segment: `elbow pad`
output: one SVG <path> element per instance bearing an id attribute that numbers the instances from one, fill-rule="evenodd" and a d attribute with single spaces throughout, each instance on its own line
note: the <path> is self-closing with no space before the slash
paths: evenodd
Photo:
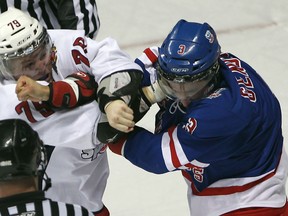
<path id="1" fill-rule="evenodd" d="M 106 77 L 100 82 L 99 87 L 97 93 L 97 98 L 99 105 L 100 110 L 104 113 L 105 113 L 104 109 L 106 105 L 110 102 L 115 100 L 120 99 L 124 100 L 127 104 L 129 104 L 136 91 L 140 88 L 141 82 L 143 76 L 141 71 L 135 70 L 129 70 L 127 71 L 120 71 L 113 74 L 107 77 Z"/>
<path id="2" fill-rule="evenodd" d="M 149 109 L 151 105 L 152 105 L 143 92 L 141 86 L 143 75 L 142 71 L 134 70 L 129 70 L 127 71 L 120 71 L 109 76 L 105 78 L 100 82 L 97 93 L 97 99 L 99 106 L 100 110 L 105 113 L 104 109 L 107 104 L 112 101 L 119 99 L 123 100 L 134 112 L 134 121 L 137 122 L 140 120 Z"/>

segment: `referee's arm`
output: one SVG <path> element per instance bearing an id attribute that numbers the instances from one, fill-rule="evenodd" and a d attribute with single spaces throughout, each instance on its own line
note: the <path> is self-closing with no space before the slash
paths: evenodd
<path id="1" fill-rule="evenodd" d="M 60 25 L 62 29 L 85 29 L 85 34 L 91 38 L 95 38 L 98 32 L 100 26 L 100 22 L 97 9 L 96 0 L 47 0 L 54 14 L 57 18 Z"/>

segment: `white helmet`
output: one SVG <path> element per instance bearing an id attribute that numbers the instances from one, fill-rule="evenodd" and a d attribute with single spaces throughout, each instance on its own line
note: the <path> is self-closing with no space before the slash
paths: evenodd
<path id="1" fill-rule="evenodd" d="M 12 71 L 9 68 L 9 60 L 14 59 L 28 55 L 38 48 L 40 44 L 47 43 L 49 37 L 45 28 L 34 18 L 18 9 L 11 7 L 9 7 L 7 11 L 1 14 L 0 15 L 0 70 L 2 74 L 5 77 L 10 74 L 10 79 Z"/>
<path id="2" fill-rule="evenodd" d="M 16 55 L 20 56 L 24 52 L 25 48 L 29 47 L 33 43 L 37 42 L 43 34 L 43 28 L 39 22 L 34 18 L 15 8 L 9 7 L 8 10 L 0 15 L 0 53 L 1 57 L 5 56 Z M 26 52 L 30 52 L 27 49 Z M 20 49 L 22 51 L 19 53 Z"/>

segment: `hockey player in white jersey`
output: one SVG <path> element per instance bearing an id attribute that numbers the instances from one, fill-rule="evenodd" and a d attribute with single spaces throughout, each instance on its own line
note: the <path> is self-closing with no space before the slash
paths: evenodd
<path id="1" fill-rule="evenodd" d="M 0 69 L 1 73 L 0 92 L 0 98 L 6 102 L 0 103 L 1 108 L 0 119 L 12 118 L 20 118 L 28 122 L 39 133 L 49 150 L 53 149 L 46 172 L 53 180 L 53 185 L 47 192 L 47 196 L 55 200 L 79 204 L 94 212 L 98 216 L 108 216 L 109 212 L 102 203 L 102 198 L 109 172 L 105 145 L 96 140 L 97 124 L 100 120 L 101 113 L 95 101 L 89 102 L 94 99 L 97 83 L 109 74 L 119 72 L 123 75 L 116 77 L 120 90 L 125 87 L 132 88 L 131 84 L 139 83 L 139 79 L 142 75 L 141 69 L 124 53 L 120 50 L 115 40 L 110 38 L 97 42 L 86 37 L 84 31 L 64 30 L 47 30 L 40 25 L 38 21 L 13 8 L 9 8 L 7 12 L 0 15 Z M 130 77 L 126 83 L 121 81 L 121 76 Z M 18 101 L 15 91 L 17 79 L 17 94 L 22 101 Z M 40 81 L 34 83 L 32 79 Z M 35 85 L 39 91 L 35 92 Z"/>

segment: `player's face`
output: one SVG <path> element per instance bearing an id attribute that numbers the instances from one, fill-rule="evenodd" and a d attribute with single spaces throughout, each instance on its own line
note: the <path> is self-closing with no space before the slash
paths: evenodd
<path id="1" fill-rule="evenodd" d="M 207 83 L 211 80 L 200 80 L 192 82 L 180 82 L 170 81 L 162 77 L 158 80 L 161 88 L 167 96 L 173 99 L 177 99 L 181 101 L 183 104 L 188 106 L 191 101 L 196 99 L 201 98 L 203 90 L 207 85 Z"/>
<path id="2" fill-rule="evenodd" d="M 25 56 L 12 59 L 9 60 L 10 69 L 14 79 L 17 80 L 21 75 L 25 75 L 35 80 L 45 80 L 48 82 L 50 82 L 52 78 L 52 64 L 50 58 L 50 51 L 51 47 L 46 44 L 43 44 L 40 46 L 34 51 L 30 54 Z"/>

